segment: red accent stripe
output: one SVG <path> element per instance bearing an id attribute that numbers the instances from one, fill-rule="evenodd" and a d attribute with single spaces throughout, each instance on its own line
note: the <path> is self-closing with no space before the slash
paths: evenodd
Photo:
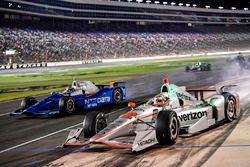
<path id="1" fill-rule="evenodd" d="M 241 98 L 237 97 L 236 107 L 239 111 L 240 109 L 240 99 Z"/>
<path id="2" fill-rule="evenodd" d="M 82 147 L 91 143 L 90 141 L 87 141 L 83 143 L 66 143 L 62 146 L 71 146 L 78 147 Z"/>
<path id="3" fill-rule="evenodd" d="M 106 142 L 101 142 L 101 144 L 112 147 L 116 148 L 127 149 L 132 148 L 132 146 L 130 145 L 125 145 L 117 144 Z"/>
<path id="4" fill-rule="evenodd" d="M 125 118 L 129 119 L 136 116 L 137 114 L 137 113 L 132 111 L 130 112 L 129 112 L 123 115 L 122 117 Z"/>
<path id="5" fill-rule="evenodd" d="M 162 102 L 164 103 L 152 104 L 152 106 L 157 107 L 169 106 L 168 105 L 170 104 L 167 102 Z"/>

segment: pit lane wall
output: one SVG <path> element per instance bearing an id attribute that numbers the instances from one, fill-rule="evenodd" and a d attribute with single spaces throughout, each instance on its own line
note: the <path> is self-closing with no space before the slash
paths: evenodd
<path id="1" fill-rule="evenodd" d="M 16 63 L 4 65 L 0 65 L 0 70 L 14 69 L 29 68 L 34 68 L 43 67 L 47 67 L 47 63 L 42 62 L 40 63 L 28 63 L 16 64 Z"/>
<path id="2" fill-rule="evenodd" d="M 101 59 L 95 59 L 91 60 L 87 60 L 79 61 L 75 61 L 59 62 L 49 62 L 48 61 L 47 66 L 51 67 L 54 66 L 59 66 L 70 65 L 74 65 L 89 64 L 94 64 L 101 63 L 104 61 Z"/>
<path id="3" fill-rule="evenodd" d="M 14 63 L 10 65 L 11 64 L 4 65 L 0 65 L 0 70 L 15 69 L 30 68 L 47 67 L 56 66 L 73 65 L 87 64 L 91 64 L 102 63 L 102 60 L 98 59 L 94 59 L 96 60 L 91 60 L 75 61 L 59 62 L 50 62 L 44 63 L 46 62 L 36 63 L 28 63 L 18 64 Z"/>
<path id="4" fill-rule="evenodd" d="M 250 54 L 250 50 L 244 50 L 238 51 L 240 50 L 236 51 L 216 52 L 207 53 L 189 54 L 168 55 L 170 56 L 163 55 L 159 56 L 145 57 L 125 58 L 109 59 L 97 59 L 89 60 L 77 61 L 57 62 L 50 62 L 44 63 L 46 62 L 36 63 L 20 64 L 4 65 L 0 65 L 0 70 L 10 69 L 27 68 L 47 67 L 59 66 L 72 65 L 90 64 L 103 63 L 122 62 L 136 61 L 145 60 L 155 60 L 174 59 L 182 58 L 201 57 L 212 57 L 217 58 L 226 57 L 235 56 L 240 52 L 244 55 Z"/>

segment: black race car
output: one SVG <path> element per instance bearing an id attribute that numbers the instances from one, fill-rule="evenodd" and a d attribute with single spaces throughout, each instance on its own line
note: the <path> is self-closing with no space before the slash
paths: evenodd
<path id="1" fill-rule="evenodd" d="M 211 64 L 198 62 L 196 63 L 191 66 L 186 66 L 186 72 L 193 71 L 210 71 L 211 69 Z"/>
<path id="2" fill-rule="evenodd" d="M 233 63 L 239 66 L 241 72 L 242 71 L 248 69 L 250 69 L 250 57 L 244 56 L 243 55 L 240 51 L 237 56 L 231 57 L 226 60 L 226 62 L 231 63 L 229 64 L 233 64 Z"/>

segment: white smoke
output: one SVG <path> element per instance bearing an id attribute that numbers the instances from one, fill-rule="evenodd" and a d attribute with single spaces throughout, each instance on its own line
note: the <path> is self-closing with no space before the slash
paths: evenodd
<path id="1" fill-rule="evenodd" d="M 250 70 L 248 69 L 241 70 L 239 67 L 239 65 L 235 63 L 229 64 L 224 63 L 223 70 L 220 71 L 220 76 L 221 76 L 223 81 L 217 84 L 217 87 L 219 87 L 227 85 L 238 85 L 232 89 L 237 92 L 239 94 L 242 107 L 243 106 L 250 102 Z"/>

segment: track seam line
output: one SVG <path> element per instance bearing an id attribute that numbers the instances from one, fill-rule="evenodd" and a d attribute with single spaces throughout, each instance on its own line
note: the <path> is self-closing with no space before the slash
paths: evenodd
<path id="1" fill-rule="evenodd" d="M 39 137 L 29 141 L 25 142 L 21 144 L 19 144 L 15 146 L 5 149 L 0 151 L 0 154 L 4 153 L 11 150 L 21 147 L 40 140 L 54 135 L 60 133 L 64 131 L 66 131 L 70 129 L 78 126 L 82 124 L 82 123 L 82 122 L 75 125 L 68 127 L 52 133 L 48 134 L 44 136 Z M 109 115 L 119 111 L 125 109 L 126 107 L 119 109 L 109 113 L 106 114 Z"/>
<path id="2" fill-rule="evenodd" d="M 10 113 L 9 111 L 8 113 L 0 114 L 0 117 L 7 115 L 11 114 Z"/>
<path id="3" fill-rule="evenodd" d="M 52 133 L 48 134 L 44 136 L 39 137 L 29 141 L 25 142 L 21 144 L 16 145 L 16 146 L 11 147 L 0 151 L 0 154 L 4 153 L 11 150 L 18 148 L 31 143 L 35 142 L 40 140 L 51 136 L 62 132 L 78 126 L 82 124 L 82 123 L 82 122 L 75 125 L 68 127 Z"/>

